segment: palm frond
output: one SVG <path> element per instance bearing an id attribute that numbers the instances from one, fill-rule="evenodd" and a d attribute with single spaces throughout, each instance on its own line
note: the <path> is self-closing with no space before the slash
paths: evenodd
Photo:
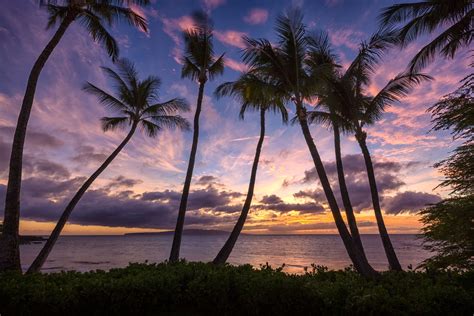
<path id="1" fill-rule="evenodd" d="M 224 57 L 225 53 L 223 53 L 220 57 L 215 60 L 213 64 L 209 66 L 208 70 L 208 74 L 209 80 L 213 80 L 216 76 L 222 75 L 224 71 L 224 66 L 225 62 Z"/>
<path id="2" fill-rule="evenodd" d="M 399 102 L 401 98 L 407 95 L 415 86 L 420 84 L 425 81 L 429 81 L 433 78 L 423 73 L 401 73 L 387 83 L 371 101 L 367 106 L 364 114 L 365 120 L 370 123 L 379 118 L 387 106 L 391 106 L 394 102 Z"/>
<path id="3" fill-rule="evenodd" d="M 148 107 L 144 110 L 142 115 L 146 116 L 169 115 L 179 112 L 185 112 L 190 110 L 190 106 L 186 100 L 181 98 L 175 98 L 165 102 L 152 105 Z"/>
<path id="4" fill-rule="evenodd" d="M 151 115 L 153 116 L 149 116 L 145 119 L 141 121 L 145 121 L 152 122 L 161 128 L 171 128 L 171 129 L 175 128 L 183 130 L 188 130 L 190 129 L 190 125 L 188 121 L 184 118 L 179 115 L 154 115 L 156 116 Z"/>
<path id="5" fill-rule="evenodd" d="M 158 134 L 162 129 L 161 127 L 156 124 L 155 124 L 152 122 L 144 119 L 140 121 L 142 129 L 146 134 L 149 137 L 153 138 L 157 136 Z"/>
<path id="6" fill-rule="evenodd" d="M 375 67 L 379 63 L 384 52 L 393 46 L 394 42 L 396 42 L 396 32 L 390 29 L 384 29 L 372 35 L 372 36 L 368 42 L 362 42 L 358 54 L 351 64 L 348 68 L 344 76 L 348 80 L 353 80 L 357 85 L 368 84 L 370 76 L 374 71 Z"/>
<path id="7" fill-rule="evenodd" d="M 138 88 L 138 73 L 134 65 L 130 60 L 123 58 L 119 60 L 117 60 L 116 64 L 118 69 L 118 73 L 122 79 L 122 80 L 126 82 L 130 90 L 137 90 Z"/>
<path id="8" fill-rule="evenodd" d="M 111 131 L 113 131 L 117 129 L 122 129 L 130 125 L 131 121 L 129 117 L 103 117 L 102 119 L 101 117 L 101 122 L 102 128 L 104 132 Z"/>
<path id="9" fill-rule="evenodd" d="M 421 70 L 433 60 L 435 55 L 439 52 L 446 57 L 453 58 L 458 49 L 462 47 L 468 47 L 472 41 L 474 36 L 474 30 L 472 29 L 473 23 L 474 9 L 471 15 L 467 15 L 457 23 L 448 28 L 420 50 L 413 58 L 410 62 L 409 67 L 410 71 L 415 72 Z"/>
<path id="10" fill-rule="evenodd" d="M 290 81 L 296 90 L 295 92 L 300 94 L 301 80 L 305 73 L 303 69 L 308 43 L 304 24 L 303 23 L 303 13 L 298 9 L 292 9 L 287 11 L 285 15 L 281 15 L 277 18 L 276 27 L 277 35 L 279 39 L 279 51 L 285 60 L 286 67 L 286 71 L 290 77 Z"/>
<path id="11" fill-rule="evenodd" d="M 215 60 L 213 46 L 213 25 L 212 21 L 207 14 L 201 11 L 197 11 L 192 14 L 194 26 L 193 28 L 183 32 L 184 44 L 184 55 L 182 58 L 185 63 L 183 68 L 182 75 L 189 77 L 196 78 L 196 68 L 200 70 L 198 75 L 201 75 L 208 72 Z M 212 76 L 219 74 L 218 67 L 215 72 L 210 76 Z"/>
<path id="12" fill-rule="evenodd" d="M 280 92 L 277 87 L 266 81 L 251 73 L 245 73 L 239 77 L 239 79 L 233 82 L 227 82 L 218 86 L 214 94 L 219 98 L 223 96 L 230 96 L 237 100 L 241 105 L 239 117 L 243 119 L 246 111 L 251 110 L 269 110 L 280 113 L 282 117 L 282 120 L 285 124 L 288 120 L 288 114 L 284 105 L 283 99 Z"/>
<path id="13" fill-rule="evenodd" d="M 85 9 L 78 15 L 78 19 L 85 27 L 94 40 L 95 41 L 105 46 L 107 53 L 111 57 L 113 61 L 117 60 L 119 53 L 119 48 L 115 40 L 112 35 L 108 33 L 108 32 L 102 24 L 100 18 L 91 11 Z"/>
<path id="14" fill-rule="evenodd" d="M 118 112 L 121 112 L 129 109 L 129 106 L 125 104 L 121 101 L 116 98 L 112 95 L 101 89 L 89 82 L 88 82 L 83 86 L 83 90 L 97 97 L 100 103 Z"/>
<path id="15" fill-rule="evenodd" d="M 69 12 L 69 8 L 64 6 L 60 6 L 51 4 L 44 4 L 43 6 L 45 7 L 48 12 L 49 16 L 48 17 L 48 21 L 46 29 L 50 29 L 56 25 L 59 21 L 59 23 L 65 19 Z"/>
<path id="16" fill-rule="evenodd" d="M 107 21 L 110 26 L 114 22 L 119 22 L 124 21 L 130 25 L 136 27 L 144 32 L 148 33 L 148 24 L 146 18 L 140 15 L 135 12 L 130 8 L 119 6 L 114 5 L 102 2 L 96 2 L 88 8 L 98 16 L 101 17 Z"/>
<path id="17" fill-rule="evenodd" d="M 188 78 L 192 80 L 193 81 L 197 81 L 199 78 L 201 72 L 198 66 L 197 66 L 187 57 L 183 56 L 181 59 L 183 65 L 181 73 L 181 78 Z"/>

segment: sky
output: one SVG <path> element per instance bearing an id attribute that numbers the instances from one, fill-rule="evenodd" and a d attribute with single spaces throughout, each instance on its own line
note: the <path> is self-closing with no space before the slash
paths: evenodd
<path id="1" fill-rule="evenodd" d="M 259 131 L 258 113 L 248 113 L 243 121 L 239 119 L 240 104 L 231 98 L 216 99 L 213 92 L 220 83 L 235 80 L 246 67 L 241 61 L 242 36 L 275 39 L 274 25 L 276 16 L 294 5 L 302 8 L 308 31 L 326 30 L 343 66 L 347 66 L 357 52 L 359 43 L 377 30 L 377 16 L 381 9 L 394 3 L 386 0 L 252 1 L 222 0 L 155 0 L 150 7 L 133 9 L 148 19 L 150 30 L 148 34 L 126 25 L 119 25 L 108 28 L 119 44 L 121 56 L 133 61 L 142 77 L 155 75 L 161 78 L 160 100 L 164 101 L 177 97 L 185 98 L 191 106 L 191 111 L 183 115 L 192 121 L 198 88 L 197 84 L 188 79 L 181 79 L 179 57 L 182 52 L 182 31 L 191 26 L 190 14 L 195 10 L 206 10 L 214 20 L 215 30 L 214 41 L 216 54 L 226 53 L 225 74 L 206 84 L 197 157 L 186 219 L 185 228 L 230 230 L 238 217 L 246 192 Z M 67 31 L 45 66 L 38 85 L 26 141 L 21 202 L 21 234 L 49 234 L 68 201 L 86 179 L 120 143 L 127 131 L 102 132 L 99 118 L 111 113 L 81 89 L 86 80 L 112 93 L 113 87 L 99 66 L 113 66 L 104 49 L 94 42 L 78 23 L 74 23 Z M 435 189 L 442 176 L 432 165 L 445 157 L 456 146 L 448 132 L 431 132 L 430 116 L 425 110 L 444 95 L 454 90 L 468 71 L 467 51 L 461 51 L 454 60 L 437 59 L 424 71 L 436 79 L 418 87 L 407 97 L 387 110 L 380 121 L 368 129 L 368 144 L 374 160 L 376 176 L 387 227 L 390 233 L 418 233 L 421 226 L 416 212 L 428 203 L 434 203 L 447 196 L 446 190 Z M 174 228 L 191 144 L 192 132 L 164 130 L 154 140 L 139 132 L 85 195 L 74 211 L 64 234 L 120 234 L 130 232 L 170 230 Z M 259 234 L 330 234 L 336 231 L 299 126 L 284 125 L 277 115 L 268 115 L 267 132 L 260 161 L 252 207 L 243 232 Z M 32 0 L 4 1 L 0 15 L 0 202 L 4 201 L 11 142 L 29 71 L 55 30 L 46 30 L 47 14 Z M 361 233 L 377 233 L 362 156 L 353 135 L 343 136 L 342 148 L 348 185 Z M 430 37 L 423 37 L 402 50 L 395 48 L 385 55 L 367 90 L 374 94 L 406 66 L 409 60 Z M 320 126 L 311 126 L 311 131 L 339 201 L 331 132 Z M 294 115 L 294 108 L 289 104 L 290 117 Z"/>

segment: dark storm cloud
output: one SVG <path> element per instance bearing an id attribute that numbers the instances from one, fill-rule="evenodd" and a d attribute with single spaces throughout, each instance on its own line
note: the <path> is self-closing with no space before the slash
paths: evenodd
<path id="1" fill-rule="evenodd" d="M 401 192 L 393 197 L 388 197 L 384 198 L 382 205 L 386 213 L 392 214 L 409 213 L 415 213 L 422 208 L 428 205 L 440 202 L 441 200 L 440 196 L 432 194 L 421 192 L 407 191 L 405 192 Z"/>

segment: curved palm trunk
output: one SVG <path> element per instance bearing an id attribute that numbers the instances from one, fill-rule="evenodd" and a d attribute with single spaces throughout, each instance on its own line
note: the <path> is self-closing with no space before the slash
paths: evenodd
<path id="1" fill-rule="evenodd" d="M 68 204 L 62 214 L 52 233 L 28 270 L 27 273 L 39 272 L 55 244 L 70 215 L 79 201 L 90 186 L 95 180 L 108 166 L 116 157 L 130 140 L 136 130 L 137 125 L 135 122 L 130 131 L 126 137 L 122 142 L 104 162 L 89 178 L 81 187 Z"/>
<path id="2" fill-rule="evenodd" d="M 22 168 L 23 152 L 28 123 L 33 103 L 37 83 L 41 72 L 46 62 L 51 54 L 74 19 L 74 15 L 70 15 L 65 18 L 52 38 L 46 46 L 36 61 L 29 75 L 26 89 L 15 131 L 13 140 L 9 166 L 9 174 L 5 201 L 5 205 L 3 231 L 0 241 L 0 271 L 11 270 L 21 271 L 19 248 L 19 229 L 20 207 L 20 195 L 22 175 Z"/>
<path id="3" fill-rule="evenodd" d="M 334 121 L 333 125 L 334 137 L 335 152 L 337 171 L 338 175 L 338 179 L 341 195 L 347 218 L 352 238 L 359 249 L 363 257 L 367 260 L 357 225 L 357 222 L 353 210 L 351 203 L 350 198 L 345 179 L 345 175 L 343 165 L 341 151 L 340 137 L 340 133 L 338 125 Z"/>
<path id="4" fill-rule="evenodd" d="M 300 125 L 306 142 L 314 163 L 317 172 L 326 197 L 338 230 L 347 252 L 357 271 L 367 277 L 373 278 L 377 276 L 377 273 L 364 258 L 352 238 L 344 222 L 331 187 L 321 159 L 309 130 L 305 110 L 301 104 L 297 104 L 297 113 Z"/>
<path id="5" fill-rule="evenodd" d="M 199 87 L 199 91 L 194 119 L 193 143 L 192 144 L 188 166 L 181 199 L 180 204 L 178 215 L 177 222 L 174 234 L 172 246 L 169 259 L 170 262 L 176 262 L 179 260 L 180 246 L 181 242 L 188 199 L 192 177 L 195 163 L 195 159 L 197 151 L 198 140 L 199 136 L 199 119 L 201 111 L 203 95 L 205 83 L 201 82 Z"/>
<path id="6" fill-rule="evenodd" d="M 253 196 L 255 184 L 258 165 L 262 147 L 265 135 L 265 111 L 264 109 L 261 110 L 260 125 L 260 137 L 258 142 L 251 172 L 251 175 L 246 199 L 243 206 L 241 214 L 229 237 L 224 245 L 216 257 L 213 261 L 214 264 L 224 264 L 227 260 L 230 255 L 241 232 L 250 209 L 251 203 Z"/>
<path id="7" fill-rule="evenodd" d="M 370 187 L 371 195 L 375 215 L 379 231 L 383 244 L 384 248 L 389 264 L 391 270 L 395 270 L 400 271 L 402 270 L 400 263 L 397 257 L 385 225 L 381 210 L 378 193 L 373 166 L 371 158 L 370 153 L 366 144 L 366 136 L 367 136 L 365 132 L 360 131 L 356 134 L 356 138 L 359 144 L 363 154 L 367 171 L 368 178 Z"/>

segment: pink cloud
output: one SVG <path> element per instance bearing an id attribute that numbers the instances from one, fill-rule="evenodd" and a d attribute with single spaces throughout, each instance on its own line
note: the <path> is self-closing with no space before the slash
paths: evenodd
<path id="1" fill-rule="evenodd" d="M 210 11 L 224 4 L 225 4 L 226 0 L 202 0 L 203 5 L 206 10 L 209 11 Z"/>
<path id="2" fill-rule="evenodd" d="M 220 41 L 225 44 L 236 47 L 241 48 L 245 48 L 245 44 L 242 38 L 243 36 L 247 35 L 246 33 L 232 30 L 226 31 L 221 32 L 216 30 L 214 33 L 215 37 Z"/>
<path id="3" fill-rule="evenodd" d="M 226 58 L 225 63 L 226 66 L 236 71 L 240 72 L 244 72 L 248 70 L 248 68 L 245 64 L 234 60 L 230 58 Z"/>
<path id="4" fill-rule="evenodd" d="M 248 14 L 244 17 L 244 21 L 252 25 L 261 24 L 266 22 L 268 18 L 269 12 L 265 9 L 259 8 L 255 8 L 251 10 L 250 10 Z"/>
<path id="5" fill-rule="evenodd" d="M 342 28 L 340 29 L 329 29 L 328 31 L 329 37 L 333 45 L 338 46 L 345 46 L 353 50 L 358 51 L 359 43 L 364 39 L 365 35 L 364 33 L 350 28 Z"/>
<path id="6" fill-rule="evenodd" d="M 168 35 L 173 41 L 175 45 L 171 51 L 171 56 L 175 61 L 176 63 L 181 64 L 180 56 L 182 55 L 182 51 L 179 47 L 182 43 L 181 32 L 189 30 L 193 28 L 194 24 L 193 19 L 189 16 L 182 16 L 178 18 L 170 18 L 162 17 L 161 20 L 163 24 L 163 29 L 164 33 Z"/>

